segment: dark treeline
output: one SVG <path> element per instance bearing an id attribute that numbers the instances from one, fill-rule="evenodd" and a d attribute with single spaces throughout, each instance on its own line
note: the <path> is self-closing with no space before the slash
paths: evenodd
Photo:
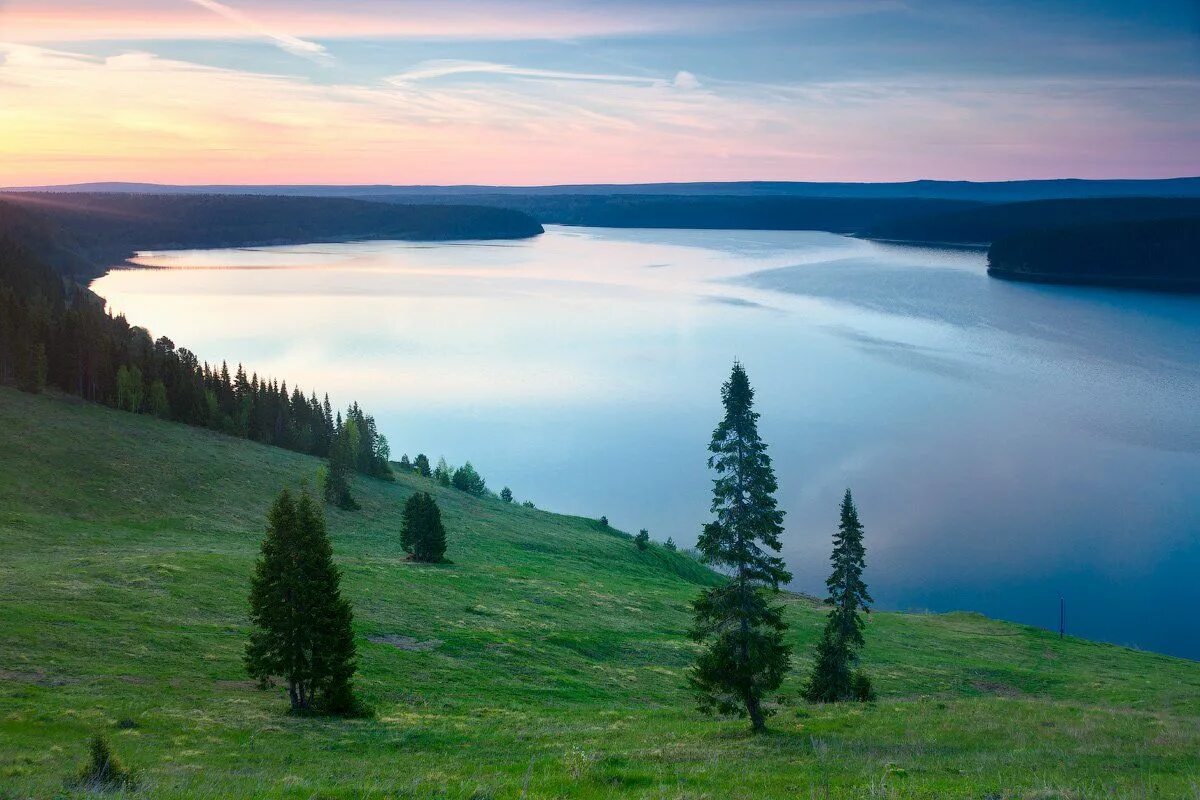
<path id="1" fill-rule="evenodd" d="M 87 290 L 60 277 L 24 245 L 0 233 L 0 382 L 37 393 L 49 385 L 85 399 L 127 411 L 152 415 L 326 458 L 339 440 L 348 449 L 345 461 L 359 472 L 385 478 L 390 475 L 387 440 L 377 432 L 374 420 L 354 403 L 345 416 L 333 412 L 327 396 L 323 400 L 280 381 L 247 374 L 239 364 L 232 372 L 226 364 L 209 365 L 163 336 L 154 341 L 147 331 L 107 312 L 102 302 Z"/>
<path id="2" fill-rule="evenodd" d="M 421 202 L 464 202 L 516 209 L 546 224 L 626 228 L 739 229 L 780 230 L 819 230 L 844 233 L 858 232 L 883 221 L 916 214 L 939 214 L 979 206 L 976 202 L 913 197 L 891 198 L 753 196 L 659 196 L 626 194 L 528 195 L 505 193 L 421 197 Z M 399 204 L 415 202 L 414 196 L 379 195 L 374 199 Z"/>
<path id="3" fill-rule="evenodd" d="M 1090 224 L 1115 223 L 1182 218 L 1200 216 L 1200 198 L 1171 198 L 1125 197 L 1109 198 L 1047 200 L 969 207 L 942 213 L 934 213 L 913 209 L 902 217 L 881 221 L 867 228 L 864 235 L 874 238 L 926 242 L 973 244 L 985 244 L 1020 233 Z"/>
<path id="4" fill-rule="evenodd" d="M 504 208 L 437 204 L 399 205 L 346 198 L 231 195 L 167 195 L 108 193 L 9 193 L 0 200 L 0 230 L 10 230 L 18 222 L 22 240 L 59 273 L 95 276 L 139 250 L 251 246 L 365 239 L 440 240 L 525 238 L 543 233 L 539 223 L 519 211 Z"/>
<path id="5" fill-rule="evenodd" d="M 1200 292 L 1200 215 L 1185 218 L 1114 224 L 1099 224 L 1021 233 L 997 240 L 989 249 L 989 274 L 998 277 L 1041 282 L 1085 283 L 1177 291 Z"/>

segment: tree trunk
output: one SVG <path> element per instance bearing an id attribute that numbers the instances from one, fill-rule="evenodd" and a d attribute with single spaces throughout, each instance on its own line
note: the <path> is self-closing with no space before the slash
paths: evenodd
<path id="1" fill-rule="evenodd" d="M 753 733 L 764 733 L 766 730 L 765 719 L 760 706 L 759 701 L 753 694 L 747 693 L 745 701 L 748 713 L 750 717 Z"/>
<path id="2" fill-rule="evenodd" d="M 292 711 L 299 711 L 301 708 L 301 701 L 296 682 L 290 680 L 288 688 Z"/>

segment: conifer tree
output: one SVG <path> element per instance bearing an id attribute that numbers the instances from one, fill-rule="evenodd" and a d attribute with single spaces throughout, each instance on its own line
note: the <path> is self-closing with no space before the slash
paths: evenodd
<path id="1" fill-rule="evenodd" d="M 643 528 L 639 530 L 638 534 L 633 539 L 638 550 L 646 550 L 649 545 L 649 535 L 648 530 Z"/>
<path id="2" fill-rule="evenodd" d="M 454 471 L 451 480 L 451 485 L 455 488 L 478 497 L 484 495 L 487 491 L 485 482 L 468 460 L 463 466 Z"/>
<path id="3" fill-rule="evenodd" d="M 782 608 L 770 603 L 770 595 L 791 578 L 781 558 L 770 553 L 779 551 L 783 515 L 774 497 L 777 486 L 771 463 L 757 429 L 758 413 L 753 410 L 754 394 L 743 366 L 736 362 L 721 392 L 725 416 L 713 433 L 708 464 L 716 473 L 711 510 L 716 518 L 705 526 L 697 544 L 704 562 L 730 573 L 727 583 L 705 590 L 693 604 L 694 622 L 691 636 L 704 646 L 689 678 L 703 711 L 750 716 L 753 732 L 765 731 L 764 697 L 779 687 L 789 666 L 789 649 L 783 642 Z"/>
<path id="4" fill-rule="evenodd" d="M 677 550 L 677 546 L 674 542 L 672 537 L 668 537 L 664 544 L 664 548 L 668 550 L 673 552 Z"/>
<path id="5" fill-rule="evenodd" d="M 854 672 L 859 652 L 864 645 L 863 631 L 865 624 L 859 612 L 868 612 L 872 601 L 863 578 L 865 563 L 865 547 L 863 543 L 863 528 L 848 488 L 841 504 L 839 528 L 833 539 L 832 572 L 826 582 L 829 594 L 827 600 L 831 609 L 817 647 L 813 670 L 805 688 L 805 698 L 815 702 L 835 702 L 853 699 L 869 700 L 871 693 L 870 683 L 864 673 Z"/>
<path id="6" fill-rule="evenodd" d="M 423 477 L 431 477 L 431 470 L 430 463 L 427 456 L 420 452 L 414 459 L 413 466 L 416 472 Z"/>
<path id="7" fill-rule="evenodd" d="M 434 498 L 428 492 L 418 492 L 409 497 L 403 511 L 403 523 L 401 533 L 401 546 L 416 561 L 435 563 L 443 561 L 446 548 L 446 536 L 439 509 Z"/>
<path id="8" fill-rule="evenodd" d="M 501 500 L 506 503 L 510 503 L 513 502 L 513 494 L 510 488 L 506 486 L 501 490 L 500 495 Z"/>
<path id="9" fill-rule="evenodd" d="M 268 529 L 253 578 L 249 600 L 252 630 L 244 661 L 248 672 L 265 689 L 278 677 L 287 685 L 292 712 L 346 713 L 355 709 L 350 682 L 356 667 L 356 653 L 351 626 L 352 614 L 349 603 L 340 596 L 340 574 L 332 560 L 332 550 L 321 509 L 305 489 L 297 500 L 284 488 L 268 514 Z"/>
<path id="10" fill-rule="evenodd" d="M 353 452 L 350 448 L 351 443 L 345 431 L 346 426 L 341 425 L 339 414 L 338 426 L 331 443 L 325 479 L 324 492 L 325 501 L 344 510 L 357 510 L 359 506 L 352 496 L 350 489 L 350 476 L 353 470 Z"/>
<path id="11" fill-rule="evenodd" d="M 444 457 L 440 457 L 433 472 L 433 477 L 440 485 L 448 487 L 451 485 L 452 476 L 454 471 L 446 461 Z"/>

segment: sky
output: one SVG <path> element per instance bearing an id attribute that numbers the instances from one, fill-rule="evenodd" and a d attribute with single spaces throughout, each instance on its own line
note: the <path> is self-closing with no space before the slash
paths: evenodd
<path id="1" fill-rule="evenodd" d="M 1200 0 L 740 0 L 44 0 L 0 0 L 0 186 L 112 180 L 191 184 L 538 184 L 721 180 L 893 181 L 918 179 L 1147 178 L 1200 175 Z"/>

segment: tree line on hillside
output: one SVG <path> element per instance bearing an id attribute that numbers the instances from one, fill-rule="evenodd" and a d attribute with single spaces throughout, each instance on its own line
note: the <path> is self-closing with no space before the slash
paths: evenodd
<path id="1" fill-rule="evenodd" d="M 712 508 L 715 519 L 704 527 L 697 545 L 703 561 L 726 573 L 727 581 L 702 591 L 692 605 L 694 623 L 689 635 L 701 646 L 688 680 L 704 712 L 749 716 L 753 732 L 765 731 L 769 695 L 779 689 L 791 666 L 791 649 L 784 638 L 787 627 L 778 597 L 780 585 L 792 580 L 779 553 L 784 515 L 775 498 L 777 483 L 766 445 L 759 437 L 753 391 L 744 368 L 736 363 L 721 393 L 725 414 L 711 439 L 709 465 L 715 472 Z M 248 671 L 264 688 L 278 678 L 286 684 L 293 712 L 357 713 L 361 708 L 350 687 L 357 661 L 348 602 L 343 598 L 321 507 L 303 489 L 297 499 L 285 488 L 268 514 L 268 528 L 250 588 L 252 632 L 244 660 Z M 842 498 L 839 527 L 833 538 L 827 602 L 829 609 L 802 692 L 810 702 L 870 701 L 875 696 L 871 681 L 858 664 L 865 644 L 863 615 L 872 603 L 863 575 L 865 568 L 864 530 L 849 489 Z M 410 494 L 403 509 L 399 545 L 414 562 L 445 563 L 446 531 L 436 499 L 426 490 Z M 633 540 L 639 551 L 649 548 L 649 532 L 642 528 Z M 405 456 L 401 463 L 435 481 L 436 470 L 419 470 Z M 428 459 L 420 454 L 416 462 L 428 467 Z"/>
<path id="2" fill-rule="evenodd" d="M 247 374 L 240 364 L 232 374 L 226 364 L 210 365 L 164 336 L 154 341 L 145 329 L 130 325 L 122 315 L 113 316 L 90 291 L 60 278 L 24 246 L 0 236 L 0 382 L 35 393 L 49 387 L 124 411 L 151 415 L 325 458 L 340 448 L 340 460 L 348 469 L 386 479 L 391 475 L 388 442 L 377 430 L 374 419 L 354 403 L 344 417 L 333 412 L 327 395 L 321 400 L 283 382 Z"/>
<path id="3" fill-rule="evenodd" d="M 139 250 L 234 247 L 364 239 L 439 240 L 470 239 L 507 239 L 533 237 L 544 232 L 540 224 L 517 209 L 455 204 L 392 204 L 340 197 L 311 197 L 215 194 L 173 195 L 134 193 L 6 193 L 0 203 L 14 210 L 0 209 L 0 235 L 10 230 L 21 235 L 37 234 L 25 241 L 59 273 L 95 276 Z M 9 218 L 18 218 L 19 231 L 5 224 Z"/>

